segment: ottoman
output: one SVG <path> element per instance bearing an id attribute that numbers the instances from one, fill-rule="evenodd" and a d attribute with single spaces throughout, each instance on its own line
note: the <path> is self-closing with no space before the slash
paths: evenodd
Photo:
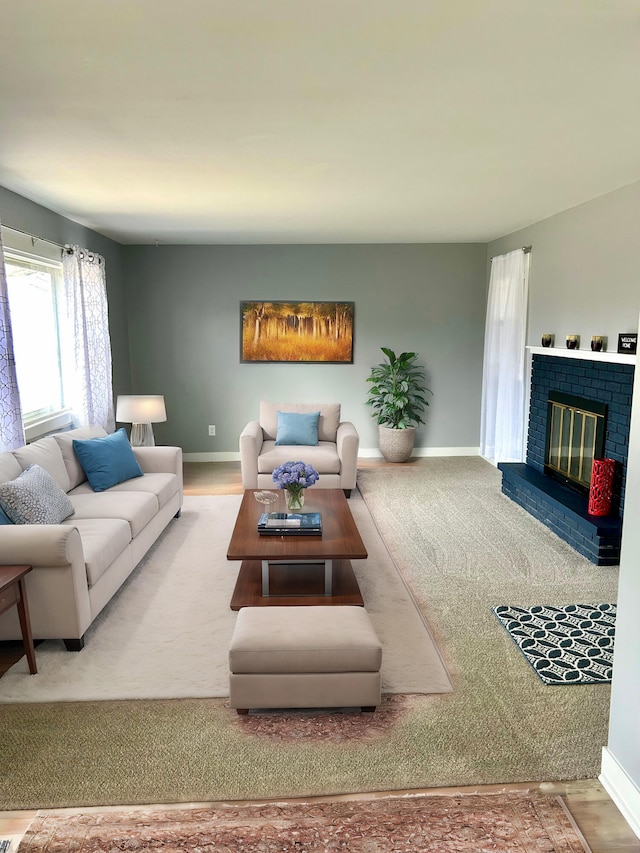
<path id="1" fill-rule="evenodd" d="M 241 714 L 251 709 L 337 707 L 361 706 L 362 710 L 374 711 L 381 698 L 380 670 L 382 655 L 381 645 L 365 608 L 353 606 L 267 606 L 243 608 L 239 611 L 229 650 L 230 686 L 230 705 Z"/>

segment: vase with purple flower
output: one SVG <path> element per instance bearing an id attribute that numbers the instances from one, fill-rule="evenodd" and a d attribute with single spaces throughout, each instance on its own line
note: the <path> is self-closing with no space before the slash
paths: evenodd
<path id="1" fill-rule="evenodd" d="M 272 478 L 275 484 L 284 490 L 287 509 L 291 511 L 299 511 L 304 505 L 304 490 L 318 481 L 320 475 L 312 466 L 301 461 L 294 462 L 290 461 L 279 466 L 273 471 Z"/>

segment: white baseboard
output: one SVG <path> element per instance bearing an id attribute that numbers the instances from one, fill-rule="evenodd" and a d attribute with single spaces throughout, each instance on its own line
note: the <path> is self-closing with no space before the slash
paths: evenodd
<path id="1" fill-rule="evenodd" d="M 602 762 L 599 780 L 637 837 L 640 838 L 640 791 L 622 767 L 608 749 L 604 747 L 602 751 Z"/>
<path id="2" fill-rule="evenodd" d="M 412 458 L 425 457 L 474 456 L 479 455 L 479 447 L 414 447 L 411 455 Z M 378 448 L 359 448 L 358 456 L 362 458 L 382 458 L 382 454 Z"/>
<path id="3" fill-rule="evenodd" d="M 422 447 L 413 449 L 412 457 L 436 457 L 459 456 L 479 456 L 479 447 Z M 240 461 L 240 452 L 195 452 L 182 454 L 185 462 L 217 462 Z M 358 456 L 362 458 L 383 458 L 378 448 L 360 448 Z"/>

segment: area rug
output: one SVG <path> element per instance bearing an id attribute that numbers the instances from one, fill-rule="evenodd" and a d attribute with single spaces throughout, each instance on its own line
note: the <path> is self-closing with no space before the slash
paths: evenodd
<path id="1" fill-rule="evenodd" d="M 542 681 L 548 685 L 611 683 L 615 632 L 616 604 L 595 605 L 574 604 L 561 607 L 547 606 L 535 606 L 528 608 L 500 605 L 492 610 Z"/>
<path id="2" fill-rule="evenodd" d="M 181 518 L 172 521 L 165 533 L 87 632 L 85 649 L 78 653 L 67 652 L 61 641 L 47 641 L 36 648 L 38 675 L 30 675 L 25 657 L 0 679 L 0 702 L 29 702 L 228 697 L 228 648 L 237 615 L 229 605 L 240 564 L 227 561 L 226 552 L 241 498 L 237 495 L 186 497 Z M 349 503 L 368 551 L 369 559 L 352 563 L 365 603 L 383 647 L 382 688 L 385 693 L 438 693 L 452 690 L 447 672 L 424 619 L 394 565 L 360 495 L 356 491 Z"/>
<path id="3" fill-rule="evenodd" d="M 174 807 L 85 812 L 73 815 L 49 814 L 38 815 L 19 846 L 19 853 L 48 853 L 53 850 L 80 853 L 110 853 L 115 850 L 159 850 L 169 853 L 205 853 L 241 850 L 245 853 L 269 853 L 274 850 L 307 853 L 374 853 L 378 851 L 421 851 L 439 853 L 518 850 L 524 853 L 584 853 L 588 848 L 558 798 L 529 792 L 480 795 L 436 796 L 421 795 L 363 800 L 307 803 Z"/>

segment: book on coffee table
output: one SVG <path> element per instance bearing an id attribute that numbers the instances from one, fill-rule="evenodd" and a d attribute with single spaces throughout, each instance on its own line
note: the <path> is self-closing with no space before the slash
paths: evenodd
<path id="1" fill-rule="evenodd" d="M 274 513 L 262 513 L 258 522 L 258 533 L 268 535 L 321 535 L 322 531 L 321 513 L 316 512 L 298 513 Z"/>

